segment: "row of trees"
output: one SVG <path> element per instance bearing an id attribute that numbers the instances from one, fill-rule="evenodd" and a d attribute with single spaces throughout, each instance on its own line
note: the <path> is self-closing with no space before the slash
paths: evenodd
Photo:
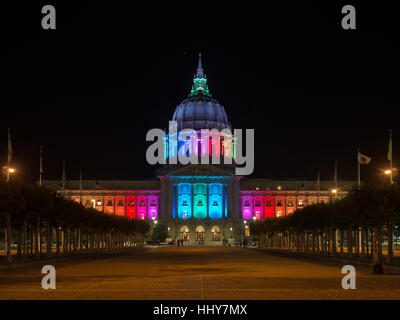
<path id="1" fill-rule="evenodd" d="M 391 263 L 394 253 L 393 235 L 400 222 L 400 184 L 382 184 L 378 185 L 367 184 L 354 187 L 345 198 L 328 203 L 320 203 L 296 210 L 293 214 L 286 216 L 257 221 L 250 225 L 251 233 L 258 236 L 260 245 L 270 248 L 298 251 L 307 251 L 327 255 L 347 254 L 351 256 L 365 256 L 373 255 L 374 273 L 381 273 L 383 259 L 382 246 L 384 234 L 388 237 L 387 261 Z"/>
<path id="2" fill-rule="evenodd" d="M 17 231 L 17 255 L 25 259 L 31 254 L 38 258 L 42 252 L 47 255 L 58 254 L 68 255 L 72 252 L 97 252 L 115 250 L 119 250 L 130 246 L 151 229 L 146 221 L 129 219 L 124 217 L 107 214 L 92 208 L 86 208 L 82 204 L 67 199 L 60 194 L 47 188 L 25 183 L 13 181 L 9 182 L 0 181 L 0 226 L 5 227 L 7 258 L 8 263 L 12 261 L 11 247 L 12 231 Z M 41 235 L 43 230 L 45 234 L 45 242 Z M 52 245 L 54 241 L 56 245 L 55 252 Z"/>

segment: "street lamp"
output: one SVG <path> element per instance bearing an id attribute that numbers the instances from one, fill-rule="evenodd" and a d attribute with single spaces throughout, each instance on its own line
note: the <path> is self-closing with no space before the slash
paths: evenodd
<path id="1" fill-rule="evenodd" d="M 247 222 L 246 220 L 243 221 L 245 225 Z"/>
<path id="2" fill-rule="evenodd" d="M 256 217 L 256 216 L 253 216 L 253 220 L 255 223 Z"/>
<path id="3" fill-rule="evenodd" d="M 337 199 L 337 194 L 338 190 L 336 189 L 332 189 L 331 191 L 334 196 L 335 200 Z"/>
<path id="4" fill-rule="evenodd" d="M 8 182 L 10 178 L 10 174 L 12 174 L 16 172 L 16 170 L 17 169 L 13 168 L 7 166 L 3 166 L 4 174 L 6 175 L 7 179 Z"/>

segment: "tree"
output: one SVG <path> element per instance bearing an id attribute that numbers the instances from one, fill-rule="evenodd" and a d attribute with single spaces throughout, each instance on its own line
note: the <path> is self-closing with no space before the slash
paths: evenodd
<path id="1" fill-rule="evenodd" d="M 152 237 L 153 241 L 158 242 L 163 242 L 165 241 L 168 234 L 168 230 L 166 226 L 162 224 L 158 224 L 154 227 Z"/>

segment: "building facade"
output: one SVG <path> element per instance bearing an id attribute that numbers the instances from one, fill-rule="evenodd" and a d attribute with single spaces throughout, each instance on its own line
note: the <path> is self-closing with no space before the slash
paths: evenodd
<path id="1" fill-rule="evenodd" d="M 219 139 L 200 140 L 200 133 L 206 130 L 216 129 L 220 131 L 231 128 L 225 109 L 210 94 L 200 58 L 191 92 L 186 100 L 177 106 L 172 118 L 177 124 L 178 131 L 188 128 L 192 128 L 196 135 L 190 151 L 199 156 L 212 151 L 221 157 L 228 157 L 233 160 L 232 164 L 213 165 L 209 164 L 165 165 L 157 169 L 156 178 L 149 180 L 105 180 L 100 181 L 84 180 L 69 180 L 65 182 L 50 180 L 42 182 L 49 187 L 63 191 L 66 197 L 82 203 L 85 207 L 92 207 L 104 212 L 136 219 L 144 219 L 154 226 L 158 223 L 168 226 L 168 237 L 173 240 L 182 239 L 188 245 L 198 245 L 219 246 L 236 243 L 250 236 L 249 221 L 289 215 L 298 209 L 311 204 L 331 201 L 344 196 L 355 182 L 349 181 L 341 181 L 339 190 L 333 181 L 312 181 L 257 179 L 235 175 L 235 143 L 227 148 L 226 139 Z M 166 149 L 165 158 L 171 157 L 171 144 L 176 143 L 178 152 L 182 144 L 168 135 L 165 141 Z M 224 137 L 234 141 L 234 137 L 228 135 Z"/>

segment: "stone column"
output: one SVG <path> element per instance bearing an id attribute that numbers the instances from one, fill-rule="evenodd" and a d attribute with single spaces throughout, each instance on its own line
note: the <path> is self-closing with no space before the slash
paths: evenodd
<path id="1" fill-rule="evenodd" d="M 210 202 L 209 195 L 209 183 L 207 183 L 206 186 L 207 186 L 206 189 L 206 194 L 207 192 L 206 199 L 207 203 L 206 204 L 206 211 L 207 213 L 206 218 L 209 219 L 209 206 Z"/>

